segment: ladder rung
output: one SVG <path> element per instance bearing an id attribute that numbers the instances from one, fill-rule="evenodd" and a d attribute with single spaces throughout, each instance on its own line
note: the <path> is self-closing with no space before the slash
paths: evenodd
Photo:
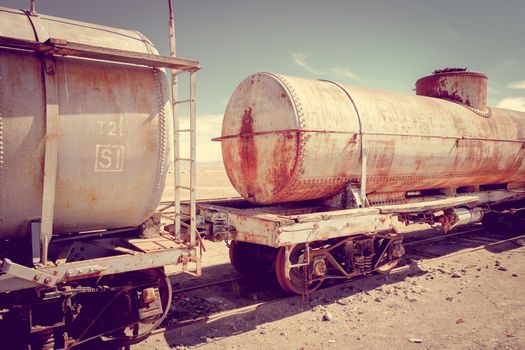
<path id="1" fill-rule="evenodd" d="M 191 132 L 194 130 L 192 129 L 177 129 L 179 130 L 175 130 L 175 132 Z"/>
<path id="2" fill-rule="evenodd" d="M 176 161 L 192 161 L 192 159 L 190 158 L 175 158 Z"/>
<path id="3" fill-rule="evenodd" d="M 181 224 L 181 226 L 189 228 L 191 227 L 191 224 L 186 223 L 184 222 L 179 223 Z M 198 229 L 197 232 L 199 232 Z"/>
<path id="4" fill-rule="evenodd" d="M 184 99 L 186 100 L 178 100 L 174 102 L 175 104 L 179 104 L 191 102 L 193 100 L 189 99 Z"/>
<path id="5" fill-rule="evenodd" d="M 174 211 L 169 211 L 171 212 L 164 212 L 162 213 L 168 216 L 173 216 L 173 215 L 177 216 L 188 217 L 189 219 L 190 215 L 188 214 L 182 213 L 178 214 L 173 212 Z"/>
<path id="6" fill-rule="evenodd" d="M 176 76 L 186 73 L 191 73 L 191 71 L 189 70 L 172 70 L 172 75 Z"/>
<path id="7" fill-rule="evenodd" d="M 174 215 L 187 218 L 191 218 L 191 215 L 183 213 L 177 213 Z"/>
<path id="8" fill-rule="evenodd" d="M 191 191 L 192 189 L 191 187 L 185 186 L 176 186 L 176 188 L 185 189 Z"/>

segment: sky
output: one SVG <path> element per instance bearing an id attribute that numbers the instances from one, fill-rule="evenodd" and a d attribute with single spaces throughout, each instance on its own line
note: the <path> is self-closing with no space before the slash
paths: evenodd
<path id="1" fill-rule="evenodd" d="M 229 97 L 239 83 L 250 74 L 262 71 L 320 79 L 330 79 L 344 83 L 412 94 L 416 80 L 438 68 L 449 67 L 464 67 L 487 74 L 489 78 L 489 105 L 525 111 L 525 0 L 389 0 L 316 0 L 174 0 L 178 57 L 200 60 L 203 69 L 197 74 L 198 157 L 200 161 L 220 160 L 220 146 L 209 139 L 219 136 L 222 116 Z M 167 0 L 36 0 L 37 12 L 95 23 L 141 31 L 153 42 L 162 54 L 168 55 L 168 27 Z M 27 8 L 30 1 L 0 0 L 0 5 L 15 8 Z"/>

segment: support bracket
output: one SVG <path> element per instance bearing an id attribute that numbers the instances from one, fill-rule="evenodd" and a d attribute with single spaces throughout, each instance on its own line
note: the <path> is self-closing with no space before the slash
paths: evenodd
<path id="1" fill-rule="evenodd" d="M 36 284 L 52 287 L 56 285 L 60 277 L 49 274 L 40 271 L 36 269 L 27 267 L 13 262 L 9 259 L 5 258 L 1 263 L 0 267 L 0 271 L 8 275 L 32 282 Z"/>
<path id="2" fill-rule="evenodd" d="M 42 206 L 40 229 L 41 263 L 46 266 L 48 259 L 48 247 L 52 236 L 56 188 L 58 153 L 59 117 L 58 92 L 56 78 L 56 71 L 55 60 L 53 56 L 44 55 L 42 58 L 42 67 L 44 71 L 46 102 L 46 111 L 44 167 L 43 183 Z"/>

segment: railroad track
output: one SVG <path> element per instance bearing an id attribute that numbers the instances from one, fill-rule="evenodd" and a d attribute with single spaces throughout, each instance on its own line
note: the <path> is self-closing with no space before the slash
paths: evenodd
<path id="1" fill-rule="evenodd" d="M 471 227 L 435 237 L 411 240 L 405 243 L 405 247 L 411 248 L 424 246 L 428 244 L 433 244 L 445 241 L 450 241 L 459 245 L 476 244 L 478 246 L 469 248 L 467 247 L 453 253 L 430 258 L 421 257 L 415 265 L 420 267 L 436 260 L 447 259 L 463 254 L 468 254 L 480 250 L 506 243 L 515 242 L 521 239 L 525 239 L 525 235 L 518 235 L 510 238 L 497 235 L 493 235 L 489 234 L 481 227 Z M 200 323 L 212 323 L 229 316 L 238 315 L 254 311 L 262 306 L 290 299 L 291 300 L 298 297 L 297 295 L 284 295 L 277 293 L 276 296 L 263 301 L 257 302 L 249 305 L 204 315 L 191 319 L 184 320 L 168 326 L 156 330 L 151 334 L 159 334 L 179 329 Z M 174 294 L 181 293 L 185 293 L 230 283 L 241 283 L 245 278 L 241 276 L 236 276 L 227 279 L 174 290 Z M 411 264 L 406 264 L 395 269 L 392 273 L 397 273 L 411 269 Z M 369 275 L 357 277 L 343 283 L 354 282 L 369 277 Z M 321 289 L 326 290 L 338 287 L 341 283 L 335 283 Z"/>
<path id="2" fill-rule="evenodd" d="M 473 253 L 473 252 L 501 245 L 507 243 L 516 242 L 520 240 L 525 240 L 525 233 L 520 235 L 515 236 L 508 238 L 507 237 L 499 238 L 502 236 L 496 235 L 491 235 L 485 236 L 489 239 L 482 239 L 486 237 L 482 236 L 481 238 L 460 238 L 456 241 L 459 243 L 464 242 L 464 243 L 479 244 L 478 246 L 469 248 L 465 248 L 453 253 L 443 255 L 430 258 L 424 258 L 423 256 L 422 261 L 417 263 L 420 267 L 427 264 L 440 260 L 449 259 L 461 255 Z M 425 243 L 420 243 L 419 246 Z M 418 254 L 416 251 L 416 255 Z"/>
<path id="3" fill-rule="evenodd" d="M 448 240 L 452 238 L 468 234 L 477 233 L 481 233 L 485 231 L 482 227 L 478 227 L 474 228 L 470 228 L 456 231 L 445 234 L 424 239 L 417 239 L 402 243 L 406 247 L 408 247 L 443 241 Z"/>

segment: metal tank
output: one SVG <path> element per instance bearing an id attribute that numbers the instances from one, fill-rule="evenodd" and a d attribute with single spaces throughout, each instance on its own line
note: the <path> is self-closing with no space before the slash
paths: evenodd
<path id="1" fill-rule="evenodd" d="M 352 181 L 359 187 L 363 174 L 366 178 L 366 192 L 369 198 L 393 199 L 405 196 L 406 191 L 508 183 L 525 181 L 525 113 L 497 108 L 486 108 L 486 78 L 483 74 L 452 71 L 440 71 L 418 81 L 417 90 L 420 94 L 448 98 L 425 97 L 339 84 L 333 81 L 313 80 L 267 73 L 257 73 L 245 79 L 232 94 L 224 115 L 221 138 L 223 161 L 231 183 L 242 196 L 252 202 L 264 204 L 324 198 L 335 194 Z"/>
<path id="2" fill-rule="evenodd" d="M 54 193 L 54 234 L 140 225 L 153 213 L 161 197 L 169 163 L 171 115 L 168 96 L 167 81 L 164 71 L 137 65 L 113 63 L 93 59 L 65 57 L 45 58 L 37 53 L 0 47 L 0 240 L 29 233 L 30 221 L 42 218 L 44 165 L 53 163 L 53 157 L 44 161 L 46 144 L 52 145 L 56 140 L 56 191 L 48 189 L 47 199 Z M 9 38 L 41 42 L 53 37 L 62 41 L 149 54 L 158 54 L 152 44 L 139 32 L 102 26 L 39 14 L 34 16 L 25 11 L 0 8 L 0 36 Z M 58 108 L 58 117 L 51 131 L 46 123 L 46 108 Z"/>
<path id="3" fill-rule="evenodd" d="M 487 105 L 487 76 L 482 73 L 476 72 L 470 72 L 465 68 L 446 68 L 439 70 L 435 70 L 432 75 L 423 77 L 416 81 L 416 95 L 434 97 L 459 103 L 483 116 L 488 117 L 491 113 Z"/>

